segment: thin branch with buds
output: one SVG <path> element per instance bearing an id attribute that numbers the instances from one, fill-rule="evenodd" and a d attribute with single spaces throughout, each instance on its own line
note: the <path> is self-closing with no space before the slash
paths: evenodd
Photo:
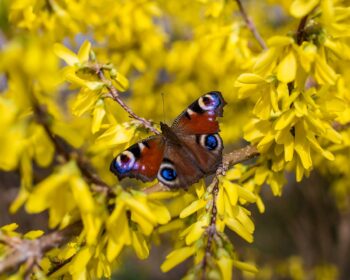
<path id="1" fill-rule="evenodd" d="M 139 121 L 144 127 L 148 129 L 152 132 L 157 135 L 161 134 L 159 130 L 156 129 L 150 121 L 146 119 L 139 116 L 132 111 L 130 107 L 126 105 L 124 101 L 120 98 L 118 90 L 113 86 L 111 81 L 106 78 L 103 72 L 103 68 L 98 65 L 97 64 L 94 68 L 99 78 L 105 85 L 108 90 L 111 97 L 112 98 L 134 119 Z"/>
<path id="2" fill-rule="evenodd" d="M 229 168 L 234 165 L 248 160 L 256 157 L 260 155 L 256 147 L 251 145 L 248 145 L 244 147 L 233 151 L 224 155 L 223 156 L 222 165 L 216 172 L 217 175 L 217 172 L 223 173 Z M 147 194 L 148 194 L 156 192 L 169 190 L 168 188 L 160 183 L 158 183 L 154 185 L 143 190 Z M 218 176 L 214 177 L 213 181 L 216 181 L 214 179 Z"/>
<path id="3" fill-rule="evenodd" d="M 0 261 L 0 275 L 5 273 L 10 272 L 18 267 L 23 264 L 27 264 L 26 270 L 30 272 L 34 266 L 37 266 L 45 253 L 53 248 L 58 247 L 64 244 L 74 236 L 80 233 L 82 226 L 81 222 L 76 222 L 78 223 L 73 224 L 62 230 L 54 231 L 41 237 L 37 239 L 32 240 L 26 239 L 22 239 L 18 237 L 10 237 L 5 235 L 0 232 L 0 243 L 2 243 L 9 247 L 9 254 L 7 257 Z"/>
<path id="4" fill-rule="evenodd" d="M 216 227 L 217 213 L 217 208 L 216 203 L 219 190 L 219 176 L 225 174 L 229 167 L 231 166 L 258 156 L 259 154 L 258 150 L 253 146 L 249 145 L 245 147 L 224 155 L 222 165 L 218 168 L 209 188 L 209 190 L 212 186 L 211 195 L 212 193 L 212 206 L 210 214 L 210 222 L 207 228 L 207 242 L 204 256 L 202 260 L 202 275 L 205 279 L 205 274 L 208 263 L 208 258 L 210 258 L 212 249 L 212 243 L 214 238 L 217 233 Z"/>
<path id="5" fill-rule="evenodd" d="M 111 188 L 94 172 L 92 167 L 89 161 L 84 156 L 81 151 L 70 146 L 65 140 L 54 134 L 50 126 L 50 115 L 43 106 L 34 101 L 33 104 L 33 109 L 35 117 L 37 122 L 41 124 L 52 143 L 55 147 L 55 149 L 60 157 L 61 161 L 67 162 L 73 159 L 76 161 L 79 168 L 81 172 L 88 182 L 94 184 L 94 188 L 100 192 L 103 192 L 107 194 L 111 194 Z"/>
<path id="6" fill-rule="evenodd" d="M 241 2 L 241 0 L 236 0 L 236 2 L 239 8 L 241 14 L 248 28 L 252 33 L 255 38 L 263 49 L 267 49 L 267 46 L 265 42 L 258 31 L 254 23 L 249 17 L 246 12 Z"/>
<path id="7" fill-rule="evenodd" d="M 202 260 L 202 277 L 205 279 L 207 264 L 208 266 L 208 259 L 211 255 L 213 239 L 217 233 L 216 227 L 217 213 L 217 209 L 216 202 L 219 190 L 219 181 L 218 176 L 222 174 L 224 171 L 223 167 L 220 167 L 217 172 L 211 184 L 212 188 L 211 195 L 212 193 L 212 204 L 210 222 L 206 230 L 207 234 L 207 242 L 204 256 Z"/>

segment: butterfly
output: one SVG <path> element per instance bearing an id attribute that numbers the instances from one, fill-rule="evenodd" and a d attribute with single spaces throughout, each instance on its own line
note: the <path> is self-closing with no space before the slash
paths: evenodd
<path id="1" fill-rule="evenodd" d="M 223 108 L 226 103 L 221 93 L 217 91 L 211 91 L 202 96 L 191 104 L 177 117 L 171 126 L 160 122 L 160 126 L 162 134 L 149 137 L 131 146 L 126 150 L 122 152 L 113 159 L 110 166 L 110 170 L 121 180 L 126 177 L 134 178 L 144 181 L 142 182 L 152 181 L 156 178 L 164 185 L 171 189 L 185 188 L 197 182 L 202 178 L 215 172 L 221 163 L 222 159 L 223 142 L 219 134 L 219 124 L 216 117 L 222 117 L 223 113 Z"/>

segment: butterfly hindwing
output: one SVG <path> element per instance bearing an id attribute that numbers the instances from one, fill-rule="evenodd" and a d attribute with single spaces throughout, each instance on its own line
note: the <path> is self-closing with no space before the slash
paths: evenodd
<path id="1" fill-rule="evenodd" d="M 110 170 L 117 176 L 119 180 L 128 177 L 139 179 L 145 182 L 154 180 L 157 176 L 160 165 L 163 159 L 165 144 L 164 138 L 161 136 L 153 136 L 135 144 L 131 146 L 127 149 L 114 158 L 110 166 Z"/>
<path id="2" fill-rule="evenodd" d="M 185 135 L 180 135 L 179 137 L 184 145 L 195 157 L 198 168 L 207 175 L 215 173 L 215 172 L 222 161 L 222 157 L 223 143 L 221 138 L 219 134 L 215 133 L 211 134 L 207 134 Z"/>
<path id="3" fill-rule="evenodd" d="M 185 147 L 181 147 L 175 143 L 168 141 L 165 146 L 164 157 L 159 169 L 157 177 L 160 182 L 170 188 L 174 189 L 182 187 L 186 189 L 189 186 L 196 182 L 204 176 L 204 172 L 199 169 L 195 163 L 193 155 L 189 154 Z"/>

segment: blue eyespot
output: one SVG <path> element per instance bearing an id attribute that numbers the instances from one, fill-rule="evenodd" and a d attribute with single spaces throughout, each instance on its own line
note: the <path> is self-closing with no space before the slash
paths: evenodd
<path id="1" fill-rule="evenodd" d="M 221 103 L 220 98 L 215 92 L 213 92 L 205 95 L 199 99 L 199 105 L 202 109 L 206 111 L 215 110 L 220 104 Z"/>
<path id="2" fill-rule="evenodd" d="M 119 155 L 114 162 L 114 166 L 117 171 L 118 172 L 122 174 L 125 173 L 129 172 L 133 167 L 135 163 L 135 157 L 132 152 L 128 151 L 125 151 Z"/>
<path id="3" fill-rule="evenodd" d="M 218 147 L 218 142 L 217 138 L 213 135 L 207 135 L 205 138 L 205 145 L 209 150 L 213 150 Z"/>
<path id="4" fill-rule="evenodd" d="M 176 171 L 172 168 L 166 167 L 162 169 L 160 173 L 161 173 L 161 175 L 164 179 L 168 181 L 172 181 L 176 179 L 177 175 Z"/>

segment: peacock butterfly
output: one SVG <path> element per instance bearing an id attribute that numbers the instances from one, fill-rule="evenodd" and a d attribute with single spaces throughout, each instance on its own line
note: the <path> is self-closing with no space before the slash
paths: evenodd
<path id="1" fill-rule="evenodd" d="M 223 113 L 223 108 L 226 103 L 219 91 L 212 91 L 202 96 L 194 102 L 178 116 L 170 127 L 164 123 L 160 124 L 162 134 L 149 137 L 133 145 L 113 159 L 110 166 L 110 170 L 117 176 L 119 180 L 128 177 L 139 179 L 144 182 L 154 180 L 156 177 L 161 183 L 170 188 L 186 188 L 195 183 L 205 176 L 215 173 L 222 160 L 223 143 L 221 138 L 218 133 L 220 128 L 216 117 L 222 117 Z"/>

